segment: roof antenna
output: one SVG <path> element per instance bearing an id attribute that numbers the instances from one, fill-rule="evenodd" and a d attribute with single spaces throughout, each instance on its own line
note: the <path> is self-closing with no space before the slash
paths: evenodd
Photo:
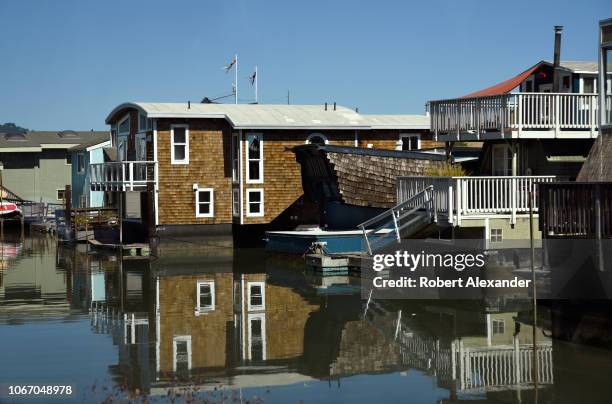
<path id="1" fill-rule="evenodd" d="M 190 101 L 188 101 L 188 109 L 190 109 Z"/>

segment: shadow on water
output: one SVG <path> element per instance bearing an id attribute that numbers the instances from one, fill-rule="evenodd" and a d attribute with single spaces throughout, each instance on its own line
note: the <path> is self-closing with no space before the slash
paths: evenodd
<path id="1" fill-rule="evenodd" d="M 0 385 L 56 383 L 75 385 L 74 401 L 148 396 L 149 400 L 198 399 L 212 402 L 390 402 L 456 403 L 469 402 L 515 403 L 608 402 L 607 382 L 612 369 L 612 351 L 553 339 L 554 311 L 548 303 L 538 306 L 537 349 L 537 376 L 534 372 L 532 302 L 526 297 L 496 296 L 480 300 L 449 301 L 433 300 L 361 300 L 359 279 L 350 275 L 322 276 L 305 270 L 302 258 L 266 254 L 262 249 L 233 249 L 193 245 L 153 260 L 124 258 L 92 251 L 85 245 L 67 246 L 47 237 L 27 237 L 23 239 L 6 239 L 0 246 L 0 336 L 7 353 L 0 371 Z"/>

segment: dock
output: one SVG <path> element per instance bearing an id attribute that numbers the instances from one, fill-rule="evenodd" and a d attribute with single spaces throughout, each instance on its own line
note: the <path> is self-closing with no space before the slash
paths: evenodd
<path id="1" fill-rule="evenodd" d="M 148 243 L 136 243 L 128 244 L 106 243 L 93 239 L 88 240 L 88 242 L 93 248 L 105 250 L 116 251 L 120 251 L 123 258 L 126 259 L 144 259 L 149 258 L 150 254 L 150 247 Z"/>

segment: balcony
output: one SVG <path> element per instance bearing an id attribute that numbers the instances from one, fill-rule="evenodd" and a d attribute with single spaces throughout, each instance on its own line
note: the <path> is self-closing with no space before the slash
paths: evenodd
<path id="1" fill-rule="evenodd" d="M 538 207 L 537 188 L 534 184 L 541 183 L 547 183 L 556 181 L 556 176 L 505 176 L 471 177 L 466 176 L 462 177 L 397 177 L 397 203 L 403 203 L 432 185 L 434 200 L 432 206 L 439 221 L 444 221 L 459 227 L 463 218 L 470 217 L 492 217 L 502 215 L 508 216 L 511 222 L 515 224 L 517 215 L 529 213 L 529 190 L 533 191 L 533 205 L 536 212 Z"/>
<path id="2" fill-rule="evenodd" d="M 149 184 L 155 185 L 157 163 L 152 161 L 124 161 L 122 162 L 110 162 L 94 164 L 90 164 L 90 186 L 92 191 L 146 191 Z"/>
<path id="3" fill-rule="evenodd" d="M 440 141 L 472 141 L 496 139 L 521 138 L 587 138 L 596 137 L 598 133 L 598 94 L 551 93 L 510 93 L 490 96 L 433 101 L 429 103 L 431 122 L 431 129 Z M 611 97 L 606 97 L 606 109 L 610 111 Z"/>

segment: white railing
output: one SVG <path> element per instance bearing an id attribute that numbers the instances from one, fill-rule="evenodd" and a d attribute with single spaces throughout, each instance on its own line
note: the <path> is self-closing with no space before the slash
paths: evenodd
<path id="1" fill-rule="evenodd" d="M 523 131 L 542 130 L 554 131 L 555 137 L 565 131 L 579 130 L 593 135 L 598 131 L 597 122 L 598 100 L 598 94 L 554 93 L 510 93 L 501 95 L 434 101 L 429 102 L 431 129 L 436 135 L 460 135 L 473 134 L 478 138 L 487 131 L 506 134 L 515 130 L 520 137 Z M 607 97 L 607 111 L 611 108 L 610 97 Z"/>
<path id="2" fill-rule="evenodd" d="M 410 200 L 414 196 L 427 187 L 432 186 L 435 206 L 437 214 L 447 218 L 448 222 L 459 226 L 463 216 L 476 215 L 490 216 L 503 214 L 509 215 L 512 223 L 516 223 L 516 214 L 529 213 L 529 190 L 533 190 L 533 208 L 537 211 L 537 189 L 534 185 L 541 182 L 552 182 L 556 180 L 556 176 L 477 176 L 469 177 L 397 177 L 397 202 L 402 203 Z"/>
<path id="3" fill-rule="evenodd" d="M 388 210 L 356 226 L 363 232 L 364 239 L 368 253 L 372 255 L 373 251 L 382 247 L 392 241 L 401 242 L 401 235 L 402 231 L 410 226 L 418 226 L 426 222 L 437 221 L 437 212 L 433 194 L 433 186 L 429 185 L 412 194 L 409 198 L 400 202 L 395 206 Z"/>
<path id="4" fill-rule="evenodd" d="M 144 191 L 148 184 L 154 184 L 156 176 L 157 163 L 150 161 L 124 161 L 122 162 L 110 162 L 94 164 L 90 164 L 90 177 L 91 189 L 95 191 Z"/>

